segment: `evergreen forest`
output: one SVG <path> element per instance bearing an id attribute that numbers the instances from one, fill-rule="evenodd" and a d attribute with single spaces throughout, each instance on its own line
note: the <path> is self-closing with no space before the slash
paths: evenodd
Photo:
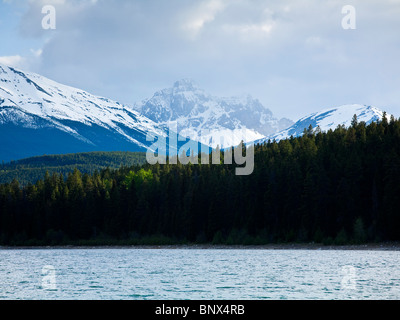
<path id="1" fill-rule="evenodd" d="M 400 121 L 392 117 L 367 125 L 354 117 L 350 128 L 340 126 L 325 133 L 309 127 L 302 136 L 279 141 L 270 141 L 254 146 L 254 172 L 247 176 L 235 176 L 235 165 L 225 165 L 221 156 L 221 165 L 205 164 L 160 164 L 152 165 L 142 162 L 115 167 L 101 168 L 85 171 L 75 167 L 67 172 L 45 171 L 39 179 L 20 181 L 16 178 L 0 185 L 0 245 L 17 246 L 56 245 L 116 245 L 200 243 L 253 245 L 276 243 L 296 243 L 349 244 L 400 240 Z M 91 159 L 93 165 L 100 161 L 101 155 L 98 160 Z M 62 163 L 63 157 L 59 155 L 58 162 Z"/>

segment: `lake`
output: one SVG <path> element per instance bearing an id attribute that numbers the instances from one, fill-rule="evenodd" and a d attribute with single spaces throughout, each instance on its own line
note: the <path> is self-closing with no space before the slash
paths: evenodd
<path id="1" fill-rule="evenodd" d="M 400 299 L 400 251 L 376 250 L 306 250 L 222 249 L 103 249 L 42 249 L 20 250 L 0 250 L 0 299 L 69 300 L 93 299 L 122 300 L 173 300 L 178 299 L 205 300 L 312 299 L 324 300 L 331 299 Z"/>

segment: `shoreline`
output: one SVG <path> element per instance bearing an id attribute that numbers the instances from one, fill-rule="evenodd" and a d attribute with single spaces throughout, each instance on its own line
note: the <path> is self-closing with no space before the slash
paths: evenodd
<path id="1" fill-rule="evenodd" d="M 171 250 L 183 249 L 186 250 L 346 250 L 383 251 L 400 251 L 400 243 L 380 243 L 360 244 L 338 245 L 326 245 L 314 243 L 306 243 L 300 244 L 296 243 L 280 244 L 250 245 L 225 245 L 203 244 L 186 244 L 164 245 L 81 245 L 39 246 L 0 246 L 0 251 L 5 250 L 78 250 L 83 249 L 87 250 L 114 249 L 145 249 L 152 250 L 156 249 Z"/>

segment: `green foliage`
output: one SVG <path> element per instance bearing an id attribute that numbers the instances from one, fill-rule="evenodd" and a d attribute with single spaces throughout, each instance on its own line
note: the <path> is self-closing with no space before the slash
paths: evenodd
<path id="1" fill-rule="evenodd" d="M 10 183 L 15 177 L 23 185 L 34 183 L 39 180 L 44 178 L 46 170 L 50 175 L 54 173 L 66 175 L 76 169 L 83 173 L 92 174 L 105 168 L 118 169 L 122 166 L 126 166 L 143 165 L 146 161 L 145 153 L 137 152 L 90 152 L 88 153 L 83 153 L 60 155 L 48 155 L 29 158 L 4 164 L 0 164 L 0 183 Z"/>
<path id="2" fill-rule="evenodd" d="M 282 242 L 316 242 L 328 245 L 336 244 L 363 243 L 370 241 L 400 241 L 400 128 L 400 120 L 392 119 L 367 125 L 354 119 L 351 128 L 340 127 L 325 133 L 308 128 L 303 136 L 276 142 L 272 141 L 255 146 L 255 163 L 253 175 L 235 176 L 235 165 L 152 165 L 128 162 L 140 159 L 125 153 L 59 156 L 53 166 L 50 159 L 32 159 L 26 162 L 3 165 L 2 170 L 19 177 L 19 170 L 44 170 L 40 179 L 32 181 L 7 178 L 7 182 L 0 185 L 0 245 L 33 245 L 168 244 L 178 243 L 259 244 Z M 91 172 L 79 170 L 76 160 L 84 158 L 83 165 L 115 164 Z M 62 167 L 69 169 L 65 172 L 57 171 Z"/>
<path id="3" fill-rule="evenodd" d="M 131 171 L 126 175 L 124 183 L 129 188 L 131 188 L 133 183 L 135 184 L 135 188 L 138 189 L 142 187 L 143 183 L 151 183 L 153 179 L 153 174 L 151 169 L 146 170 L 142 168 L 137 172 Z"/>

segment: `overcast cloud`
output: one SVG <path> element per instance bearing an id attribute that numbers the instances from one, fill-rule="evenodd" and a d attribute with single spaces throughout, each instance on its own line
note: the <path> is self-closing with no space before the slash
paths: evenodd
<path id="1" fill-rule="evenodd" d="M 0 5 L 0 60 L 44 75 L 59 82 L 81 88 L 93 93 L 130 104 L 150 96 L 157 90 L 170 86 L 178 79 L 191 78 L 207 91 L 218 96 L 249 94 L 258 99 L 278 116 L 285 116 L 294 120 L 309 113 L 328 107 L 351 103 L 374 105 L 400 117 L 400 0 L 358 0 L 350 1 L 330 0 L 326 1 L 314 0 L 270 1 L 252 0 L 85 0 L 30 1 L 4 0 Z M 47 4 L 55 5 L 57 16 L 57 30 L 42 30 L 42 7 Z M 343 5 L 352 4 L 356 10 L 356 30 L 344 30 L 341 25 Z"/>

